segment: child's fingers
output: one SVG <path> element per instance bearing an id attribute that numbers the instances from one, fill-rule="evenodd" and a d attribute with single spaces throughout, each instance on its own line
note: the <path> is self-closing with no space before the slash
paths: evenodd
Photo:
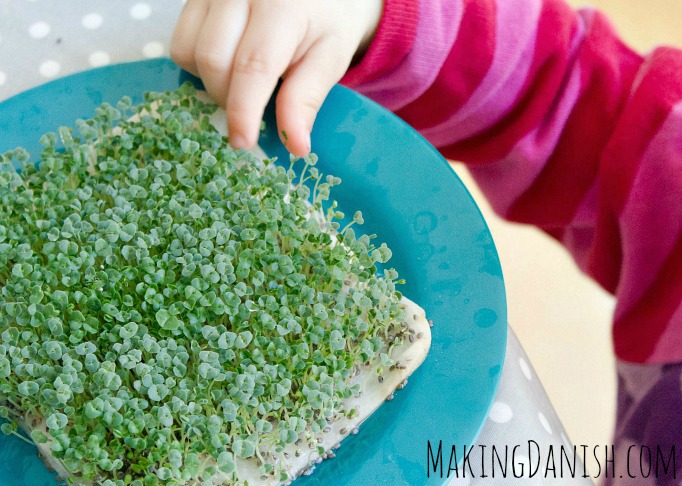
<path id="1" fill-rule="evenodd" d="M 173 33 L 170 46 L 170 53 L 173 60 L 181 67 L 195 75 L 199 75 L 195 60 L 195 50 L 198 38 L 209 7 L 208 0 L 188 0 L 181 13 Z"/>
<path id="2" fill-rule="evenodd" d="M 250 148 L 257 143 L 260 125 L 265 107 L 275 88 L 279 78 L 288 67 L 301 41 L 301 29 L 297 26 L 293 15 L 278 15 L 282 10 L 282 2 L 271 0 L 267 2 L 254 2 L 248 25 L 241 40 L 233 62 L 226 108 L 231 144 L 236 148 Z"/>
<path id="3" fill-rule="evenodd" d="M 249 15 L 249 5 L 247 0 L 223 0 L 212 2 L 198 38 L 195 51 L 196 64 L 201 78 L 209 95 L 219 104 L 225 108 L 229 84 L 231 68 L 237 47 L 246 28 Z"/>
<path id="4" fill-rule="evenodd" d="M 276 111 L 280 135 L 288 150 L 295 155 L 302 156 L 310 152 L 310 135 L 316 117 L 322 104 L 331 89 L 341 78 L 350 64 L 353 54 L 352 49 L 347 49 L 351 42 L 336 43 L 329 40 L 322 40 L 312 46 L 297 64 L 290 69 L 279 91 L 276 103 Z"/>

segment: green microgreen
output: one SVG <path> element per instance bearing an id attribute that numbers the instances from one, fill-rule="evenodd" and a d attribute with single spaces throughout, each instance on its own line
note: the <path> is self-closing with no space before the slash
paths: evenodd
<path id="1" fill-rule="evenodd" d="M 92 118 L 43 136 L 40 164 L 32 165 L 25 150 L 17 149 L 1 156 L 0 179 L 0 416 L 8 420 L 2 432 L 16 435 L 18 421 L 42 417 L 44 428 L 30 432 L 35 443 L 48 443 L 53 455 L 75 476 L 104 485 L 202 484 L 219 473 L 224 481 L 237 480 L 239 459 L 255 458 L 261 474 L 287 480 L 284 446 L 303 440 L 316 449 L 316 437 L 335 416 L 355 416 L 355 410 L 344 410 L 343 401 L 361 391 L 353 381 L 361 368 L 372 367 L 378 373 L 392 365 L 389 348 L 405 332 L 395 270 L 376 271 L 391 255 L 385 245 L 375 247 L 367 235 L 357 236 L 350 225 L 363 223 L 360 212 L 340 231 L 341 214 L 329 193 L 341 180 L 319 172 L 315 155 L 289 160 L 288 168 L 231 147 L 208 121 L 216 106 L 198 100 L 190 84 L 169 93 L 149 93 L 138 107 L 125 97 L 116 107 L 104 103 Z"/>

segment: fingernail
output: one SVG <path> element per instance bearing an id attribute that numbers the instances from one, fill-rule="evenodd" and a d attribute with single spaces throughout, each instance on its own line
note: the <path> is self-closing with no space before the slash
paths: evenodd
<path id="1" fill-rule="evenodd" d="M 236 135 L 230 136 L 229 139 L 230 145 L 235 149 L 241 149 L 246 147 L 246 140 L 241 136 L 237 134 Z"/>
<path id="2" fill-rule="evenodd" d="M 311 145 L 311 136 L 310 132 L 307 132 L 306 135 L 306 147 L 308 152 L 310 152 L 312 148 Z"/>

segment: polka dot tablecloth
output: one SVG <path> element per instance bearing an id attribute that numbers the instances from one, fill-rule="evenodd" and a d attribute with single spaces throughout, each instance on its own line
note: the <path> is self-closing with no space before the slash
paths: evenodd
<path id="1" fill-rule="evenodd" d="M 105 2 L 101 1 L 15 0 L 0 0 L 0 101 L 31 87 L 36 86 L 51 79 L 87 69 L 110 64 L 168 55 L 168 46 L 173 27 L 183 3 L 179 0 L 149 2 L 127 1 Z"/>
<path id="2" fill-rule="evenodd" d="M 115 1 L 71 0 L 0 0 L 0 101 L 55 78 L 99 66 L 167 55 L 172 30 L 183 4 L 181 0 L 149 1 L 119 0 Z M 463 444 L 449 444 L 443 436 L 443 454 L 447 461 L 453 445 L 459 454 L 471 451 L 467 459 L 472 469 L 461 468 L 450 473 L 451 485 L 532 484 L 593 484 L 578 472 L 576 478 L 554 479 L 551 474 L 539 472 L 529 477 L 536 463 L 533 454 L 542 456 L 544 462 L 550 449 L 557 455 L 562 445 L 567 451 L 573 449 L 516 336 L 510 328 L 506 357 L 499 390 L 475 447 Z M 511 463 L 504 479 L 490 476 L 493 459 L 493 445 L 498 456 L 506 454 L 514 458 L 515 470 L 511 471 Z M 578 461 L 578 471 L 583 471 Z"/>

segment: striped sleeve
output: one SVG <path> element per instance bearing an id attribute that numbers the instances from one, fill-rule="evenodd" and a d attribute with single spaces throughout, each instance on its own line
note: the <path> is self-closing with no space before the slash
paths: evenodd
<path id="1" fill-rule="evenodd" d="M 662 47 L 643 57 L 622 42 L 604 15 L 590 9 L 574 11 L 560 0 L 386 0 L 380 29 L 361 63 L 350 70 L 342 81 L 398 114 L 434 144 L 447 158 L 464 161 L 497 212 L 509 220 L 536 225 L 565 245 L 581 268 L 618 299 L 612 330 L 616 355 L 624 361 L 651 363 L 682 362 L 682 51 Z"/>

